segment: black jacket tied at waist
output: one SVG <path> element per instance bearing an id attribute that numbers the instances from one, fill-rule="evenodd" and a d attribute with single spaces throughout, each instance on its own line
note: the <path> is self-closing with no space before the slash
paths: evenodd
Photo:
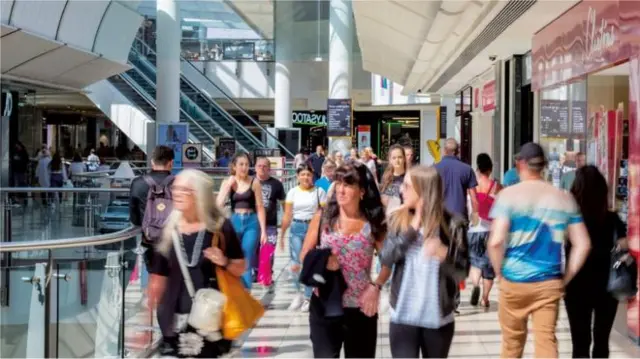
<path id="1" fill-rule="evenodd" d="M 335 317 L 344 315 L 342 303 L 342 297 L 347 288 L 347 284 L 341 271 L 331 271 L 327 269 L 327 263 L 329 258 L 332 254 L 331 249 L 314 249 L 307 253 L 304 259 L 302 270 L 300 276 L 300 282 L 308 286 L 318 288 L 318 297 L 323 308 L 325 317 Z"/>

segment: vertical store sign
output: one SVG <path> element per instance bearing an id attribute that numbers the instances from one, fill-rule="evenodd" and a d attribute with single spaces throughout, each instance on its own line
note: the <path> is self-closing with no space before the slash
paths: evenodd
<path id="1" fill-rule="evenodd" d="M 495 79 L 483 85 L 482 98 L 482 104 L 483 112 L 487 112 L 495 110 L 496 84 Z"/>
<path id="2" fill-rule="evenodd" d="M 188 143 L 188 124 L 182 123 L 161 123 L 157 125 L 156 144 L 166 146 L 172 148 L 174 152 L 174 167 L 179 168 L 183 167 L 182 162 L 182 150 L 184 144 Z"/>
<path id="3" fill-rule="evenodd" d="M 630 60 L 630 74 L 629 133 L 628 186 L 628 214 L 627 218 L 629 248 L 633 256 L 637 259 L 640 253 L 640 54 Z M 640 339 L 640 293 L 638 293 L 633 300 L 628 303 L 627 322 L 630 336 Z M 637 262 L 640 267 L 640 261 Z"/>
<path id="4" fill-rule="evenodd" d="M 352 130 L 352 106 L 351 99 L 328 99 L 327 114 L 327 135 L 330 137 L 350 137 Z"/>

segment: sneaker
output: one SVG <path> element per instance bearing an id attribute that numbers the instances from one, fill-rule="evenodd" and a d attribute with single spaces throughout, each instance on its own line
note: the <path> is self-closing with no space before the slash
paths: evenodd
<path id="1" fill-rule="evenodd" d="M 300 311 L 304 313 L 308 313 L 309 312 L 310 304 L 310 300 L 306 298 L 302 304 Z"/>
<path id="2" fill-rule="evenodd" d="M 478 286 L 474 286 L 472 292 L 471 296 L 470 303 L 472 306 L 477 306 L 479 301 L 480 295 L 480 289 Z"/>
<path id="3" fill-rule="evenodd" d="M 290 305 L 288 308 L 289 311 L 295 311 L 297 310 L 302 306 L 303 302 L 303 298 L 301 294 L 295 296 Z"/>

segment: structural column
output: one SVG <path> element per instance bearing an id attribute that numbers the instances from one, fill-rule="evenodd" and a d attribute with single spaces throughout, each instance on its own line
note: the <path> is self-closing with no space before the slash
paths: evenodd
<path id="1" fill-rule="evenodd" d="M 275 128 L 288 128 L 292 127 L 292 103 L 291 80 L 291 65 L 294 59 L 294 33 L 293 29 L 294 19 L 294 14 L 293 7 L 296 2 L 288 0 L 278 0 L 274 2 L 274 29 L 275 51 L 275 97 L 274 122 Z"/>
<path id="2" fill-rule="evenodd" d="M 352 54 L 353 35 L 353 12 L 351 0 L 330 0 L 329 21 L 329 74 L 328 99 L 351 99 Z M 329 146 L 331 151 L 339 150 L 346 153 L 351 147 L 351 138 L 347 137 L 329 137 Z"/>
<path id="3" fill-rule="evenodd" d="M 156 102 L 157 109 L 156 114 L 156 122 L 163 123 L 179 122 L 179 115 L 180 73 L 181 69 L 180 64 L 181 36 L 179 0 L 157 0 L 157 26 L 156 33 L 157 68 L 156 75 L 157 79 Z"/>

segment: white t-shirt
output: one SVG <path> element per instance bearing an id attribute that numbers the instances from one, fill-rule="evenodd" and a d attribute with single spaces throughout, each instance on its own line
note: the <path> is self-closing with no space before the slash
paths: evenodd
<path id="1" fill-rule="evenodd" d="M 326 200 L 326 192 L 322 189 L 318 187 L 314 187 L 308 190 L 303 189 L 299 186 L 298 186 L 288 191 L 285 202 L 293 205 L 293 219 L 306 221 L 311 219 L 318 209 L 320 205 L 324 204 Z"/>

